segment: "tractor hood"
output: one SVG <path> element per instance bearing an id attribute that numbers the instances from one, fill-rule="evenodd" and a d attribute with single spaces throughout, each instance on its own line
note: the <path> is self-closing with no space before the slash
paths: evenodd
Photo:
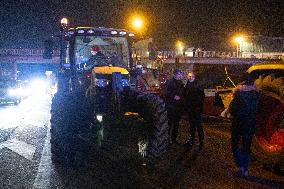
<path id="1" fill-rule="evenodd" d="M 121 67 L 105 66 L 101 66 L 99 67 L 94 67 L 92 70 L 93 73 L 98 74 L 110 74 L 110 75 L 115 72 L 120 72 L 122 74 L 129 74 L 129 73 L 126 69 Z"/>

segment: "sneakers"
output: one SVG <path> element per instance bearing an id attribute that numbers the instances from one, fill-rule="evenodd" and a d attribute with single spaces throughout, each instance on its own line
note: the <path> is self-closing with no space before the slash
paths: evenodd
<path id="1" fill-rule="evenodd" d="M 244 170 L 242 174 L 244 177 L 248 177 L 249 175 L 249 174 L 248 170 Z"/>
<path id="2" fill-rule="evenodd" d="M 237 171 L 235 173 L 236 176 L 241 177 L 248 177 L 249 175 L 249 174 L 248 170 L 242 167 L 239 167 Z"/>

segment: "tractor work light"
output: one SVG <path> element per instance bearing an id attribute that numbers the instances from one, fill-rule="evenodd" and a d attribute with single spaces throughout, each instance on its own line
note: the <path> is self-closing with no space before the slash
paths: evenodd
<path id="1" fill-rule="evenodd" d="M 129 36 L 132 37 L 135 35 L 133 33 L 129 33 Z"/>
<path id="2" fill-rule="evenodd" d="M 100 122 L 104 121 L 103 120 L 103 115 L 101 114 L 96 114 L 96 119 Z"/>
<path id="3" fill-rule="evenodd" d="M 129 85 L 129 80 L 127 79 L 122 79 L 122 86 L 124 87 L 128 87 Z"/>
<path id="4" fill-rule="evenodd" d="M 105 87 L 109 85 L 109 80 L 105 79 L 95 79 L 95 85 L 98 87 Z"/>
<path id="5" fill-rule="evenodd" d="M 87 33 L 92 34 L 94 33 L 94 30 L 88 30 Z"/>
<path id="6" fill-rule="evenodd" d="M 124 35 L 126 35 L 126 32 L 122 31 L 118 33 L 123 36 Z"/>
<path id="7" fill-rule="evenodd" d="M 82 34 L 86 32 L 83 30 L 80 30 L 76 31 L 80 34 Z"/>
<path id="8" fill-rule="evenodd" d="M 68 34 L 73 35 L 74 33 L 74 31 L 69 31 Z"/>
<path id="9" fill-rule="evenodd" d="M 68 19 L 66 18 L 62 18 L 60 22 L 61 24 L 62 25 L 67 26 L 68 24 Z"/>
<path id="10" fill-rule="evenodd" d="M 112 36 L 113 35 L 115 35 L 119 32 L 115 31 L 111 31 Z"/>

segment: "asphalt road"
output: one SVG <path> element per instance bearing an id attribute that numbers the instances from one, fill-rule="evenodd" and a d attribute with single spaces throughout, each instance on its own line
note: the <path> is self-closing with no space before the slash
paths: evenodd
<path id="1" fill-rule="evenodd" d="M 250 168 L 250 177 L 246 179 L 240 178 L 233 175 L 235 168 L 230 150 L 229 141 L 230 136 L 229 131 L 230 122 L 210 119 L 204 120 L 204 125 L 206 136 L 206 144 L 203 150 L 199 151 L 194 147 L 192 151 L 188 151 L 181 145 L 174 145 L 170 147 L 168 151 L 155 166 L 146 164 L 129 150 L 128 147 L 108 144 L 103 149 L 98 152 L 94 152 L 88 162 L 83 166 L 76 170 L 66 168 L 53 164 L 51 160 L 50 144 L 49 141 L 50 97 L 42 96 L 26 98 L 19 106 L 0 106 L 0 188 L 7 189 L 30 188 L 58 188 L 62 189 L 79 188 L 284 188 L 284 177 L 276 175 L 269 171 L 264 169 L 260 163 L 253 159 Z M 186 141 L 188 134 L 187 120 L 182 120 L 180 126 L 178 141 L 182 144 Z M 130 148 L 137 148 L 134 145 Z"/>
<path id="2" fill-rule="evenodd" d="M 41 157 L 41 153 L 46 134 L 49 118 L 50 97 L 39 93 L 38 95 L 29 97 L 25 99 L 17 106 L 11 105 L 0 105 L 0 182 L 0 188 L 32 188 L 37 172 L 37 168 Z"/>

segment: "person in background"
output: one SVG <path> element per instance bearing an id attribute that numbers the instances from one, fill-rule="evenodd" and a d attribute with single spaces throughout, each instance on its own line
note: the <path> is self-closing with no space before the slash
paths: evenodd
<path id="1" fill-rule="evenodd" d="M 193 72 L 189 72 L 187 76 L 187 82 L 185 86 L 184 94 L 185 102 L 185 110 L 186 110 L 189 122 L 190 130 L 190 136 L 185 146 L 190 149 L 191 149 L 195 142 L 195 138 L 196 130 L 197 130 L 199 141 L 199 150 L 203 150 L 202 149 L 204 145 L 204 133 L 202 123 L 202 119 L 201 117 L 203 109 L 205 94 L 204 95 L 204 90 L 197 85 L 197 81 L 196 80 L 195 75 Z"/>
<path id="2" fill-rule="evenodd" d="M 256 114 L 259 107 L 259 94 L 254 85 L 254 83 L 250 76 L 247 76 L 244 81 L 244 82 L 238 85 L 234 92 L 233 99 L 230 104 L 228 110 L 232 117 L 231 134 L 231 146 L 234 160 L 238 168 L 237 173 L 238 176 L 248 176 L 248 166 L 250 158 L 250 150 L 252 139 L 253 134 L 255 133 L 256 125 Z"/>
<path id="3" fill-rule="evenodd" d="M 165 92 L 165 96 L 164 94 L 168 115 L 168 121 L 170 128 L 171 143 L 176 143 L 176 141 L 178 134 L 179 122 L 181 118 L 183 103 L 183 92 L 184 86 L 182 80 L 182 73 L 180 69 L 175 69 L 173 74 L 173 78 L 169 80 L 166 84 Z"/>

